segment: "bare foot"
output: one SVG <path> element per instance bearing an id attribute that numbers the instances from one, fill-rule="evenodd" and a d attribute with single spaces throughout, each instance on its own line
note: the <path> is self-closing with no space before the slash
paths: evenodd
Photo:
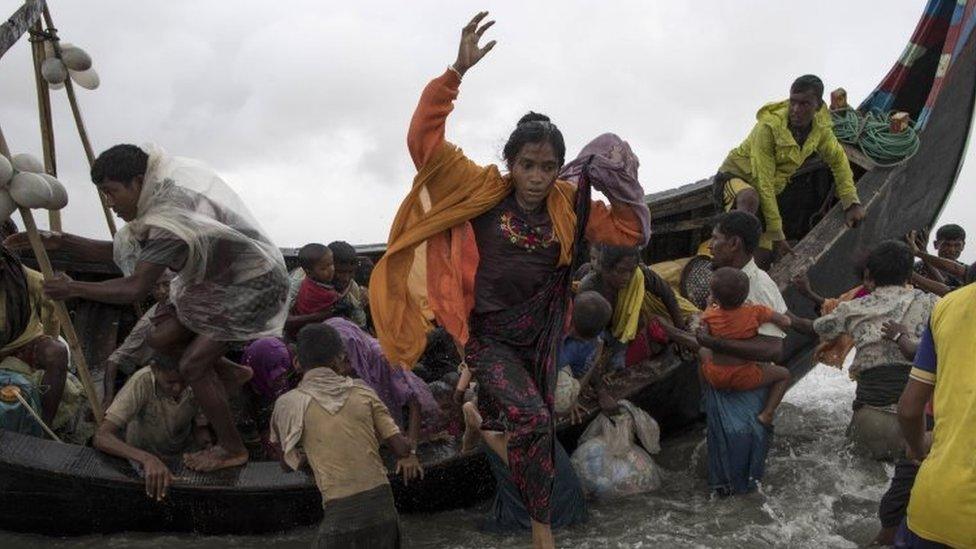
<path id="1" fill-rule="evenodd" d="M 763 425 L 768 427 L 772 426 L 773 422 L 773 413 L 762 412 L 757 415 L 757 420 Z"/>
<path id="2" fill-rule="evenodd" d="M 200 472 L 210 472 L 222 469 L 240 466 L 246 464 L 249 458 L 248 454 L 245 452 L 241 454 L 233 455 L 228 452 L 218 445 L 200 451 L 183 455 L 184 462 L 188 468 Z"/>

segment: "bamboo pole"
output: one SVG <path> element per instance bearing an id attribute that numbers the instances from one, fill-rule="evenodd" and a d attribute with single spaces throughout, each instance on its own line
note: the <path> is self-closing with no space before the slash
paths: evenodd
<path id="1" fill-rule="evenodd" d="M 62 301 L 52 300 L 55 314 L 61 325 L 61 330 L 67 341 L 80 379 L 84 388 L 93 412 L 96 424 L 101 425 L 103 413 L 100 401 L 78 337 L 67 309 Z M 30 209 L 19 208 L 31 246 L 40 267 L 45 280 L 54 280 L 54 272 Z M 10 152 L 0 130 L 0 153 L 10 159 Z"/>
<path id="2" fill-rule="evenodd" d="M 82 117 L 70 75 L 65 82 L 65 90 L 82 145 L 90 166 L 94 163 L 95 157 L 84 121 Z M 56 57 L 61 58 L 61 50 L 57 33 L 46 2 L 43 9 L 43 16 L 48 29 Z M 115 220 L 103 193 L 98 191 L 99 196 L 103 211 L 110 233 L 113 238 L 117 231 Z"/>
<path id="3" fill-rule="evenodd" d="M 60 322 L 62 332 L 67 340 L 78 374 L 90 403 L 97 424 L 101 424 L 103 413 L 100 401 L 78 337 L 67 309 L 63 302 L 58 300 L 52 300 L 56 316 Z M 53 280 L 55 275 L 32 214 L 31 209 L 20 207 L 20 211 L 32 249 L 35 255 L 45 280 Z"/>
<path id="4" fill-rule="evenodd" d="M 39 19 L 32 27 L 30 40 L 32 53 L 37 94 L 39 118 L 45 171 L 52 176 L 57 177 L 56 154 L 50 96 L 48 84 L 41 74 L 41 67 L 45 57 L 44 42 L 44 34 Z M 48 210 L 50 231 L 62 232 L 61 212 L 57 210 Z"/>
<path id="5" fill-rule="evenodd" d="M 36 411 L 24 398 L 21 394 L 19 388 L 15 388 L 17 389 L 14 393 L 19 402 L 38 423 L 45 432 L 54 440 L 58 442 L 63 442 L 47 425 Z"/>

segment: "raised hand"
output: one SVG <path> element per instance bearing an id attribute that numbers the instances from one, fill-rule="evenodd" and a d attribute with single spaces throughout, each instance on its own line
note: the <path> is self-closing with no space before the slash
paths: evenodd
<path id="1" fill-rule="evenodd" d="M 495 40 L 490 41 L 481 48 L 478 44 L 484 32 L 494 24 L 493 20 L 481 25 L 481 21 L 489 14 L 486 10 L 477 14 L 462 30 L 457 58 L 452 67 L 462 76 L 473 66 L 481 60 L 496 44 Z"/>
<path id="2" fill-rule="evenodd" d="M 926 247 L 927 237 L 924 232 L 920 233 L 919 231 L 914 230 L 909 232 L 905 239 L 908 246 L 913 255 L 917 256 L 925 251 Z"/>

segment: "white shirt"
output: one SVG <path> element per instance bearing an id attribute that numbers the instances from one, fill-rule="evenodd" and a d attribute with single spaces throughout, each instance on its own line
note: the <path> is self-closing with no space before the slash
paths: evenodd
<path id="1" fill-rule="evenodd" d="M 777 285 L 766 272 L 758 268 L 754 260 L 750 260 L 741 270 L 749 278 L 750 288 L 747 301 L 759 305 L 764 305 L 779 313 L 785 314 L 788 309 Z M 770 336 L 785 338 L 787 333 L 772 323 L 765 323 L 758 328 L 758 335 Z"/>

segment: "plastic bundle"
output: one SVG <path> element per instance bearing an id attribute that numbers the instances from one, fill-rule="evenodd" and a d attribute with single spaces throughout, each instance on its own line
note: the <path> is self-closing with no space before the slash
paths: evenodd
<path id="1" fill-rule="evenodd" d="M 601 414 L 591 423 L 580 438 L 580 445 L 570 458 L 586 496 L 603 499 L 625 496 L 657 490 L 661 485 L 662 479 L 660 470 L 649 454 L 659 452 L 659 426 L 649 415 L 626 400 L 622 400 L 620 412 L 611 417 Z M 635 444 L 635 433 L 641 445 Z"/>

